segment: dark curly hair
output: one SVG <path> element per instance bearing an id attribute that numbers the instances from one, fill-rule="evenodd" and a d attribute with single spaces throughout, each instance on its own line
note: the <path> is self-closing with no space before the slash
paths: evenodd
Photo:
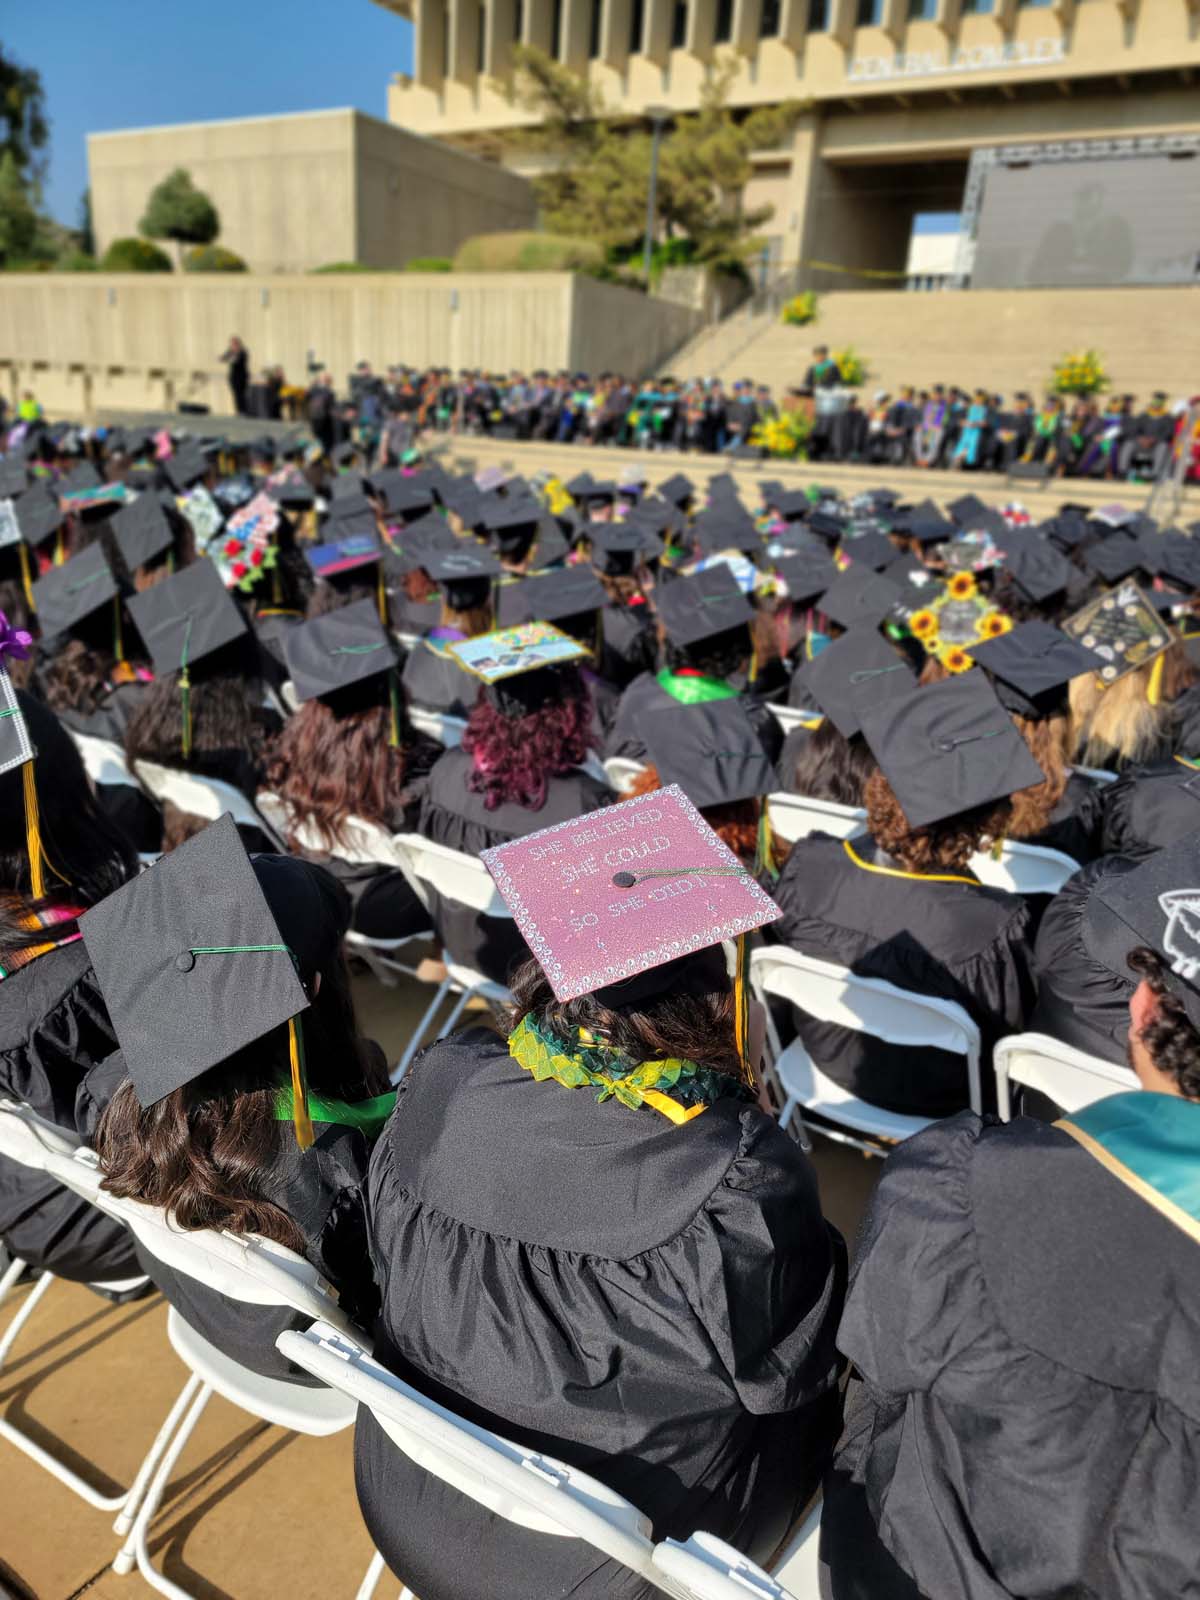
<path id="1" fill-rule="evenodd" d="M 495 688 L 479 695 L 469 715 L 461 746 L 473 762 L 467 786 L 484 797 L 485 809 L 492 811 L 509 802 L 537 811 L 545 804 L 549 778 L 564 775 L 582 763 L 596 743 L 592 722 L 592 699 L 579 671 L 570 667 L 536 675 L 545 681 L 541 702 L 526 709 L 506 700 L 504 710 Z"/>
<path id="2" fill-rule="evenodd" d="M 676 672 L 683 668 L 693 669 L 707 676 L 724 681 L 746 666 L 752 654 L 753 644 L 749 624 L 743 624 L 689 646 L 679 646 L 664 638 L 664 654 L 669 671 Z"/>
<path id="3" fill-rule="evenodd" d="M 811 733 L 800 750 L 789 786 L 797 795 L 855 807 L 863 806 L 865 785 L 876 768 L 874 757 L 862 736 L 857 734 L 847 740 L 827 717 Z"/>
<path id="4" fill-rule="evenodd" d="M 86 716 L 96 711 L 108 692 L 113 662 L 111 653 L 94 648 L 77 637 L 67 640 L 52 659 L 43 664 L 38 675 L 47 703 L 57 712 L 67 711 Z"/>
<path id="5" fill-rule="evenodd" d="M 292 832 L 306 824 L 315 825 L 331 847 L 343 842 L 342 829 L 348 817 L 355 816 L 389 829 L 405 782 L 406 749 L 389 745 L 391 708 L 383 704 L 362 705 L 342 713 L 318 698 L 305 702 L 267 749 L 266 784 L 286 803 Z M 288 836 L 289 849 L 297 849 L 294 836 Z"/>
<path id="6" fill-rule="evenodd" d="M 1200 1100 L 1200 1033 L 1189 1018 L 1182 1002 L 1171 990 L 1166 979 L 1166 964 L 1160 955 L 1151 948 L 1143 946 L 1133 949 L 1127 958 L 1128 967 L 1149 985 L 1157 1000 L 1156 1015 L 1138 1035 L 1156 1068 L 1174 1080 L 1183 1096 L 1190 1100 Z"/>
<path id="7" fill-rule="evenodd" d="M 920 829 L 911 827 L 895 794 L 882 771 L 877 769 L 866 782 L 864 797 L 869 831 L 876 844 L 900 863 L 905 870 L 920 874 L 949 870 L 958 871 L 968 867 L 970 859 L 985 839 L 1001 837 L 1006 831 L 1011 815 L 1011 806 L 1008 800 L 971 809 Z"/>

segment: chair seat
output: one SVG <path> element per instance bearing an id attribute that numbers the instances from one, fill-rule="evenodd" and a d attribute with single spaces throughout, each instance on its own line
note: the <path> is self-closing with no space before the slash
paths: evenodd
<path id="1" fill-rule="evenodd" d="M 798 1100 L 802 1109 L 827 1116 L 833 1121 L 858 1131 L 893 1140 L 904 1140 L 928 1127 L 932 1119 L 892 1112 L 862 1100 L 827 1076 L 813 1063 L 802 1043 L 797 1039 L 777 1057 L 776 1070 L 785 1090 Z"/>
<path id="2" fill-rule="evenodd" d="M 315 1388 L 255 1374 L 223 1353 L 200 1335 L 171 1307 L 168 1317 L 168 1338 L 182 1361 L 219 1395 L 256 1417 L 293 1431 L 320 1437 L 340 1432 L 354 1423 L 357 1409 L 355 1401 L 328 1387 Z"/>
<path id="3" fill-rule="evenodd" d="M 508 988 L 487 978 L 476 970 L 447 959 L 446 968 L 448 976 L 456 988 L 463 990 L 470 990 L 480 997 L 499 1004 L 512 1003 L 512 994 Z"/>

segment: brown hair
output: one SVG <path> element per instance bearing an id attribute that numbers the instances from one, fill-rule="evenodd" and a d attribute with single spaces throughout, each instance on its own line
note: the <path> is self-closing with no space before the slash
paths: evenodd
<path id="1" fill-rule="evenodd" d="M 825 718 L 809 735 L 799 751 L 789 786 L 795 793 L 805 797 L 830 801 L 838 804 L 862 807 L 865 783 L 877 766 L 874 757 L 860 733 L 846 739 L 829 719 Z"/>
<path id="2" fill-rule="evenodd" d="M 756 857 L 759 827 L 759 807 L 753 799 L 745 799 L 725 804 L 701 808 L 701 814 L 726 845 L 746 864 L 752 865 Z M 660 775 L 654 765 L 647 765 L 631 782 L 623 798 L 628 798 L 656 791 L 662 787 Z M 782 868 L 790 852 L 790 845 L 772 833 L 772 857 L 775 868 Z"/>
<path id="3" fill-rule="evenodd" d="M 266 758 L 266 782 L 288 807 L 289 849 L 297 849 L 295 833 L 306 824 L 315 825 L 331 850 L 343 841 L 343 826 L 350 815 L 389 828 L 405 781 L 405 751 L 390 745 L 390 707 L 383 705 L 367 706 L 339 715 L 319 698 L 305 702 L 269 746 Z"/>
<path id="4" fill-rule="evenodd" d="M 876 843 L 908 871 L 920 874 L 968 868 L 971 857 L 985 839 L 1001 837 L 1007 830 L 1012 808 L 1008 800 L 984 807 L 978 807 L 919 829 L 911 828 L 896 796 L 882 771 L 876 770 L 868 780 L 864 792 L 869 832 Z"/>
<path id="5" fill-rule="evenodd" d="M 263 1192 L 262 1174 L 277 1158 L 281 1124 L 275 1115 L 278 1090 L 289 1081 L 288 1029 L 283 1025 L 148 1108 L 141 1108 L 131 1081 L 123 1082 L 104 1113 L 95 1140 L 107 1192 L 165 1208 L 183 1229 L 227 1229 L 236 1233 L 255 1233 L 302 1252 L 304 1237 L 294 1218 Z M 386 1074 L 378 1051 L 358 1033 L 345 961 L 340 953 L 328 969 L 310 1008 L 302 1014 L 310 1090 L 318 1094 L 351 1100 L 387 1090 Z"/>
<path id="6" fill-rule="evenodd" d="M 87 716 L 96 711 L 108 691 L 113 659 L 110 653 L 97 650 L 77 638 L 70 638 L 42 670 L 41 677 L 47 702 L 55 712 L 68 711 Z"/>
<path id="7" fill-rule="evenodd" d="M 1106 689 L 1092 673 L 1072 678 L 1070 686 L 1072 744 L 1077 760 L 1088 766 L 1129 765 L 1152 759 L 1169 739 L 1169 730 L 1174 718 L 1173 703 L 1195 680 L 1196 674 L 1181 643 L 1176 639 L 1162 655 L 1162 672 L 1159 704 L 1150 705 L 1147 695 L 1155 663 L 1151 661 L 1124 675 Z"/>
<path id="8" fill-rule="evenodd" d="M 1029 839 L 1041 833 L 1049 826 L 1053 812 L 1063 798 L 1070 775 L 1067 757 L 1070 741 L 1070 721 L 1064 712 L 1045 717 L 1031 718 L 1010 712 L 1014 724 L 1021 735 L 1031 755 L 1045 775 L 1043 782 L 1015 792 L 1011 798 L 1012 815 L 1007 831 L 1014 839 Z"/>
<path id="9" fill-rule="evenodd" d="M 495 626 L 492 602 L 490 598 L 481 604 L 458 610 L 453 608 L 444 598 L 440 621 L 442 627 L 452 627 L 461 631 L 469 638 L 474 638 L 490 632 Z"/>

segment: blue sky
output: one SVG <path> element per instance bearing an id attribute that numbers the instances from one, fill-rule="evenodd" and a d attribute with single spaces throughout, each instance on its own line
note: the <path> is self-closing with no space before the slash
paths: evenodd
<path id="1" fill-rule="evenodd" d="M 179 0 L 47 0 L 39 5 L 6 0 L 0 35 L 6 53 L 41 71 L 52 128 L 46 200 L 51 215 L 72 226 L 77 223 L 79 199 L 87 183 L 86 133 L 129 127 L 352 106 L 381 118 L 386 117 L 386 88 L 392 73 L 411 68 L 411 26 L 368 0 L 210 0 L 202 7 Z"/>

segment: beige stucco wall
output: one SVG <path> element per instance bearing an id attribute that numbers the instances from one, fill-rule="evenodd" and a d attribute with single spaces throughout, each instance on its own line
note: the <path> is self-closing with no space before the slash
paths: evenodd
<path id="1" fill-rule="evenodd" d="M 401 267 L 414 256 L 451 254 L 472 233 L 533 226 L 536 210 L 531 188 L 523 179 L 495 165 L 352 110 L 336 111 L 94 134 L 87 141 L 94 222 L 100 252 L 117 237 L 136 234 L 151 188 L 175 167 L 183 166 L 215 203 L 221 218 L 220 242 L 244 257 L 253 272 L 305 271 L 332 261 L 356 260 L 375 267 Z"/>

